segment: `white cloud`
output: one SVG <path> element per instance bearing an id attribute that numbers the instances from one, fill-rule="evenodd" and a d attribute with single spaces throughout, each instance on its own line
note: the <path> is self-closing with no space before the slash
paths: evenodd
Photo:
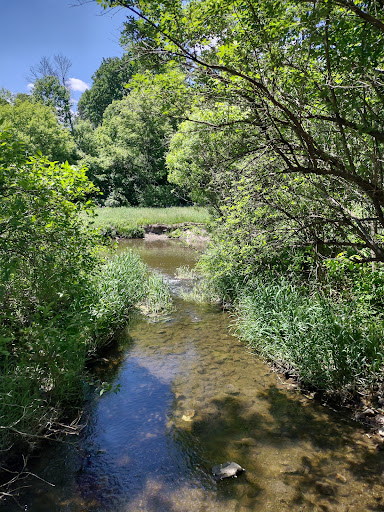
<path id="1" fill-rule="evenodd" d="M 80 79 L 74 78 L 69 78 L 67 82 L 67 84 L 70 90 L 75 91 L 83 92 L 86 90 L 90 88 L 89 85 Z"/>
<path id="2" fill-rule="evenodd" d="M 33 89 L 34 85 L 33 83 L 28 83 L 27 86 L 28 90 L 31 91 Z"/>

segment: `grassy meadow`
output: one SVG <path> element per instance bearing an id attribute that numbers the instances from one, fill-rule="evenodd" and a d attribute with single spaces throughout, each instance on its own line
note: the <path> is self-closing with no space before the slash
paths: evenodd
<path id="1" fill-rule="evenodd" d="M 144 227 L 153 224 L 165 224 L 171 226 L 186 223 L 193 223 L 204 224 L 208 223 L 210 217 L 207 209 L 200 207 L 180 207 L 158 208 L 132 207 L 105 207 L 96 209 L 96 216 L 93 220 L 93 226 L 97 229 L 101 230 L 105 235 L 118 236 L 129 238 L 144 237 Z"/>

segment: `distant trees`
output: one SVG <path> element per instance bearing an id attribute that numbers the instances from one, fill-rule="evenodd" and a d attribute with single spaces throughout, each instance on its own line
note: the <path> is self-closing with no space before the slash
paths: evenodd
<path id="1" fill-rule="evenodd" d="M 30 74 L 33 80 L 32 97 L 37 101 L 39 101 L 55 110 L 59 120 L 73 131 L 73 125 L 70 94 L 67 83 L 69 77 L 68 73 L 72 65 L 68 58 L 60 54 L 53 56 L 53 61 L 49 58 L 44 56 L 37 65 L 30 67 Z"/>
<path id="2" fill-rule="evenodd" d="M 0 91 L 0 105 L 8 104 L 9 103 L 13 102 L 13 94 L 8 90 L 4 88 L 1 88 Z"/>
<path id="3" fill-rule="evenodd" d="M 171 96 L 163 100 L 160 82 L 163 78 L 159 75 L 155 80 L 151 74 L 130 83 L 130 92 L 122 99 L 113 101 L 105 110 L 102 123 L 90 137 L 92 131 L 88 121 L 80 121 L 76 128 L 76 135 L 79 145 L 85 153 L 82 163 L 87 166 L 91 177 L 104 194 L 104 198 L 106 206 L 134 205 L 149 206 L 163 206 L 180 203 L 180 198 L 172 193 L 173 186 L 168 183 L 165 156 L 170 139 L 176 128 L 177 122 L 163 115 Z M 173 95 L 177 88 L 182 86 L 184 79 L 183 75 L 173 75 Z"/>
<path id="4" fill-rule="evenodd" d="M 69 71 L 72 66 L 71 60 L 61 54 L 57 54 L 53 56 L 53 61 L 50 57 L 43 56 L 39 62 L 39 63 L 30 67 L 30 80 L 34 82 L 35 81 L 48 76 L 53 76 L 57 78 L 61 84 L 65 86 L 67 81 L 69 77 Z"/>
<path id="5" fill-rule="evenodd" d="M 76 158 L 76 145 L 70 133 L 63 125 L 59 124 L 56 116 L 51 107 L 38 102 L 34 102 L 32 97 L 25 95 L 27 97 L 17 95 L 14 104 L 10 103 L 0 104 L 0 127 L 12 129 L 19 141 L 23 142 L 25 151 L 29 154 L 32 155 L 40 151 L 50 159 L 56 161 L 62 162 L 67 161 L 74 162 Z"/>
<path id="6" fill-rule="evenodd" d="M 120 58 L 105 59 L 94 75 L 94 82 L 90 90 L 85 91 L 79 102 L 79 115 L 72 119 L 70 96 L 67 86 L 70 63 L 67 59 L 55 56 L 53 60 L 43 57 L 37 66 L 30 68 L 35 81 L 30 95 L 22 94 L 15 95 L 5 90 L 0 90 L 0 128 L 11 129 L 18 140 L 22 141 L 27 154 L 32 155 L 40 151 L 51 160 L 85 165 L 88 169 L 88 175 L 104 194 L 96 199 L 110 206 L 128 205 L 159 206 L 178 204 L 186 199 L 174 193 L 178 187 L 168 183 L 165 156 L 171 138 L 178 124 L 178 116 L 188 102 L 184 75 L 171 66 L 164 73 L 146 72 L 133 75 L 140 68 L 127 54 Z"/>
<path id="7" fill-rule="evenodd" d="M 49 75 L 44 77 L 37 79 L 34 84 L 32 91 L 32 96 L 35 101 L 40 102 L 49 107 L 55 112 L 60 122 L 73 129 L 70 94 L 69 90 L 63 85 L 62 85 L 57 77 L 52 75 Z"/>
<path id="8" fill-rule="evenodd" d="M 93 81 L 92 87 L 83 93 L 78 103 L 78 112 L 81 119 L 91 121 L 95 127 L 101 124 L 104 112 L 113 101 L 122 99 L 128 92 L 125 87 L 135 73 L 136 67 L 128 55 L 124 55 L 122 58 L 116 57 L 103 59 L 101 64 L 92 77 Z"/>

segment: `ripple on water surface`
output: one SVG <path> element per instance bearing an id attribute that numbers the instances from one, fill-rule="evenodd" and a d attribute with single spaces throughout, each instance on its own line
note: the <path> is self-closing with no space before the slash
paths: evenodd
<path id="1" fill-rule="evenodd" d="M 53 489 L 37 481 L 33 481 L 33 492 L 20 498 L 21 505 L 28 504 L 28 512 L 83 511 L 108 512 L 154 512 L 347 511 L 384 510 L 383 491 L 384 457 L 359 427 L 282 385 L 277 376 L 228 333 L 229 316 L 213 307 L 205 307 L 175 299 L 176 309 L 171 319 L 158 323 L 148 323 L 139 319 L 122 335 L 119 346 L 108 354 L 109 366 L 98 370 L 101 377 L 121 386 L 120 392 L 95 397 L 90 406 L 88 425 L 77 444 L 45 449 L 32 470 L 56 485 Z M 176 267 L 193 263 L 196 255 L 173 242 L 131 242 L 151 266 L 172 277 Z M 213 465 L 234 460 L 247 470 L 239 478 L 216 482 L 211 475 Z M 16 510 L 9 503 L 7 510 Z"/>

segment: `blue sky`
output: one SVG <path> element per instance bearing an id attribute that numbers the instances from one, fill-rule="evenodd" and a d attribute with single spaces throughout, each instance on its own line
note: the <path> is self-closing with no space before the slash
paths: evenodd
<path id="1" fill-rule="evenodd" d="M 37 64 L 43 56 L 51 57 L 56 54 L 62 54 L 71 60 L 72 66 L 69 74 L 70 78 L 77 79 L 72 81 L 75 89 L 85 89 L 85 84 L 92 85 L 91 76 L 99 66 L 103 57 L 122 56 L 122 50 L 119 44 L 119 37 L 122 26 L 128 12 L 124 9 L 105 12 L 93 1 L 89 1 L 83 5 L 78 4 L 83 0 L 0 0 L 0 88 L 4 87 L 14 93 L 21 92 L 28 92 L 28 82 L 27 77 L 30 67 Z M 78 99 L 82 90 L 72 90 L 73 99 Z"/>

